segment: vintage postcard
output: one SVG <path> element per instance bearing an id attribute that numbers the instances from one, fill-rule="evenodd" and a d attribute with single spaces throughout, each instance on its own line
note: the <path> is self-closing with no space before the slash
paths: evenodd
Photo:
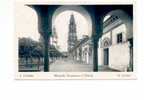
<path id="1" fill-rule="evenodd" d="M 136 79 L 135 46 L 135 39 L 136 35 L 135 26 L 135 3 L 131 0 L 125 0 L 129 2 L 63 2 L 15 2 L 14 18 L 15 18 L 14 25 L 15 23 L 15 67 L 15 79 L 64 79 L 62 80 L 71 79 L 81 79 L 85 80 L 98 79 Z"/>

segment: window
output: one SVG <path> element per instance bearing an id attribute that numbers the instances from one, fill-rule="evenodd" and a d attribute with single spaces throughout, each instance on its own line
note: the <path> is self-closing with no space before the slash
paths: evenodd
<path id="1" fill-rule="evenodd" d="M 121 43 L 122 41 L 122 33 L 121 33 L 117 35 L 117 43 Z"/>

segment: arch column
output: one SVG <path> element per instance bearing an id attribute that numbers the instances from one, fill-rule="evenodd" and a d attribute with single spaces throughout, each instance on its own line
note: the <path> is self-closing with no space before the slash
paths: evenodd
<path id="1" fill-rule="evenodd" d="M 41 36 L 43 37 L 44 41 L 44 72 L 49 72 L 49 53 L 48 49 L 49 51 L 50 40 L 50 36 L 52 31 L 50 30 L 52 30 L 51 26 L 52 22 L 51 21 L 52 19 L 51 10 L 47 8 L 49 7 L 45 5 L 30 5 L 30 7 L 35 8 L 33 9 L 37 12 L 38 18 L 38 30 Z"/>
<path id="2" fill-rule="evenodd" d="M 100 14 L 96 13 L 95 16 L 95 26 L 94 30 L 95 28 L 95 33 L 93 35 L 93 70 L 94 72 L 98 72 L 98 45 L 99 39 L 102 35 L 103 31 L 103 18 L 102 14 Z"/>
<path id="3" fill-rule="evenodd" d="M 44 37 L 44 47 L 45 45 L 44 50 L 44 72 L 48 72 L 49 70 L 49 48 L 48 50 L 49 46 L 50 43 L 49 42 L 50 37 Z"/>

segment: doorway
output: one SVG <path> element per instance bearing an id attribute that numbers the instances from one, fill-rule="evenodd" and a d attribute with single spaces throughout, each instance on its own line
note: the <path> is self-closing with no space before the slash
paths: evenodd
<path id="1" fill-rule="evenodd" d="M 104 65 L 108 65 L 109 63 L 109 49 L 107 48 L 105 49 L 104 50 Z"/>

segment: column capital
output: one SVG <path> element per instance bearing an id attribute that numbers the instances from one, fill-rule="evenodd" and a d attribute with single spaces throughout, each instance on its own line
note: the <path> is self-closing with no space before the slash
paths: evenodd
<path id="1" fill-rule="evenodd" d="M 52 16 L 51 9 L 48 9 L 49 6 L 47 5 L 27 5 L 32 8 L 36 11 L 38 18 L 38 29 L 39 33 L 43 36 L 49 36 L 51 34 L 52 30 Z"/>

